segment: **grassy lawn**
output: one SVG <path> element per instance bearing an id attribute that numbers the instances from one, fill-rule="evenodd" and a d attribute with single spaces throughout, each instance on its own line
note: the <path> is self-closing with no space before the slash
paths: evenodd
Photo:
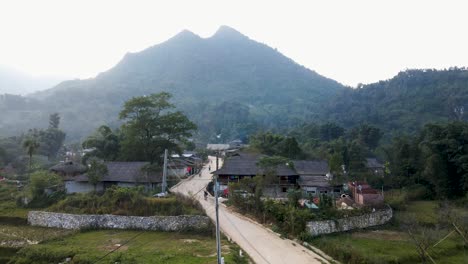
<path id="1" fill-rule="evenodd" d="M 24 246 L 31 244 L 36 244 L 42 241 L 44 241 L 57 238 L 74 233 L 76 231 L 69 230 L 50 228 L 27 226 L 29 225 L 18 225 L 0 224 L 0 245 L 6 247 L 11 247 L 16 248 Z"/>
<path id="2" fill-rule="evenodd" d="M 19 257 L 17 258 L 15 263 L 55 263 L 63 260 L 68 257 L 72 258 L 74 263 L 93 263 L 108 253 L 122 245 L 119 249 L 101 260 L 100 263 L 113 263 L 117 262 L 122 263 L 184 263 L 216 263 L 216 248 L 215 239 L 208 235 L 184 233 L 125 231 L 107 230 L 93 231 L 81 232 L 74 235 L 27 247 L 18 252 Z M 238 251 L 238 246 L 230 243 L 226 240 L 222 240 L 222 251 L 226 263 L 238 263 L 232 259 Z"/>
<path id="3" fill-rule="evenodd" d="M 374 228 L 365 230 L 335 234 L 319 237 L 312 239 L 310 243 L 336 259 L 344 263 L 399 263 L 404 264 L 417 263 L 421 262 L 416 250 L 416 246 L 405 232 L 401 232 L 396 226 L 387 225 L 380 228 Z M 463 248 L 463 241 L 461 237 L 453 233 L 450 237 L 435 247 L 429 249 L 429 253 L 437 263 L 445 263 L 449 264 L 468 263 L 468 249 Z M 438 201 L 415 201 L 408 204 L 403 211 L 394 211 L 394 217 L 397 222 L 408 215 L 413 215 L 418 222 L 427 225 L 431 226 L 437 223 L 438 213 Z M 459 208 L 461 213 L 468 213 L 466 209 Z M 440 232 L 445 235 L 449 233 L 449 230 Z"/>
<path id="4" fill-rule="evenodd" d="M 16 196 L 18 192 L 16 185 L 9 184 L 2 182 L 0 184 L 0 217 L 7 218 L 5 217 L 20 218 L 27 218 L 27 214 L 30 209 L 21 208 L 17 207 L 16 202 Z"/>
<path id="5" fill-rule="evenodd" d="M 437 201 L 414 201 L 409 203 L 404 211 L 395 211 L 395 216 L 397 219 L 403 217 L 410 214 L 414 216 L 417 221 L 428 225 L 433 225 L 437 223 L 437 210 L 439 206 Z"/>
<path id="6" fill-rule="evenodd" d="M 400 263 L 404 264 L 417 263 L 421 263 L 414 245 L 405 233 L 391 230 L 368 230 L 359 232 L 336 234 L 316 238 L 309 242 L 343 263 Z M 430 250 L 430 255 L 434 258 L 437 263 L 444 263 L 451 264 L 466 263 L 466 257 L 468 257 L 468 250 L 463 250 L 462 246 L 463 244 L 460 237 L 454 236 L 439 244 L 437 247 Z"/>

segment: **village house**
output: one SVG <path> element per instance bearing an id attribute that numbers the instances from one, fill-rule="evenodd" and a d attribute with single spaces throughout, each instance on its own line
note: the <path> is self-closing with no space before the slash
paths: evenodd
<path id="1" fill-rule="evenodd" d="M 243 152 L 238 152 L 226 158 L 222 167 L 218 170 L 213 172 L 213 174 L 218 176 L 218 180 L 220 185 L 220 190 L 224 190 L 228 188 L 228 184 L 232 182 L 238 182 L 245 178 L 251 178 L 260 175 L 264 175 L 265 173 L 257 164 L 261 158 L 267 156 L 263 155 Z M 276 198 L 286 197 L 287 191 L 289 189 L 297 187 L 297 180 L 299 176 L 296 172 L 285 165 L 278 165 L 276 172 L 277 181 L 274 183 L 267 186 L 264 191 L 265 195 L 272 197 L 278 197 Z"/>
<path id="2" fill-rule="evenodd" d="M 72 161 L 65 161 L 67 162 L 62 162 L 50 168 L 49 167 L 49 171 L 53 172 L 65 178 L 69 178 L 77 176 L 82 174 L 86 172 L 87 168 L 83 165 L 79 163 Z"/>
<path id="3" fill-rule="evenodd" d="M 288 189 L 302 189 L 305 194 L 317 195 L 322 194 L 329 194 L 333 192 L 332 186 L 330 186 L 327 174 L 329 173 L 328 164 L 326 161 L 312 161 L 301 160 L 297 161 L 293 161 L 294 167 L 283 164 L 278 165 L 275 172 L 276 179 L 269 183 L 264 190 L 264 195 L 275 198 L 286 198 Z M 227 157 L 226 158 L 222 167 L 212 174 L 217 175 L 221 190 L 227 189 L 230 182 L 238 182 L 242 179 L 247 178 L 251 178 L 260 175 L 265 175 L 265 171 L 257 165 L 259 161 L 262 157 L 266 157 L 265 155 L 242 152 L 238 152 Z"/>
<path id="4" fill-rule="evenodd" d="M 378 191 L 370 186 L 367 182 L 361 181 L 357 181 L 353 182 L 349 182 L 348 185 L 349 192 L 350 192 L 356 204 L 365 206 L 366 205 L 379 205 L 383 204 L 384 200 L 382 194 Z"/>
<path id="5" fill-rule="evenodd" d="M 334 189 L 330 182 L 331 175 L 329 169 L 327 161 L 319 160 L 299 160 L 293 161 L 295 170 L 299 175 L 299 179 L 298 183 L 301 188 L 305 194 L 314 196 L 322 194 L 330 194 L 334 192 L 340 193 L 340 188 Z"/>
<path id="6" fill-rule="evenodd" d="M 125 187 L 143 186 L 147 189 L 153 190 L 160 185 L 162 181 L 162 172 L 149 172 L 144 169 L 144 167 L 150 164 L 147 162 L 106 162 L 108 173 L 102 177 L 100 181 L 96 186 L 96 191 L 101 191 L 114 185 Z M 94 185 L 90 183 L 86 174 L 86 166 L 72 162 L 65 162 L 54 166 L 49 170 L 63 177 L 66 193 L 86 193 L 94 190 Z"/>
<path id="7" fill-rule="evenodd" d="M 373 174 L 377 176 L 384 176 L 384 165 L 375 158 L 366 158 L 366 168 Z"/>

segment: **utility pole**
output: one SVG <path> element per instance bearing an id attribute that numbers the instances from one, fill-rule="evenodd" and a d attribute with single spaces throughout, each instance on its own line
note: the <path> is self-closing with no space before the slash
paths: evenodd
<path id="1" fill-rule="evenodd" d="M 162 187 L 162 193 L 164 193 L 166 192 L 167 184 L 167 161 L 168 151 L 169 150 L 165 149 L 164 158 L 163 172 Z"/>
<path id="2" fill-rule="evenodd" d="M 214 194 L 215 192 L 215 201 L 216 221 L 216 232 L 217 252 L 217 262 L 218 264 L 222 264 L 221 257 L 221 251 L 220 236 L 219 217 L 219 212 L 218 193 L 219 186 L 218 182 L 218 178 L 215 174 Z M 218 160 L 219 152 L 216 152 L 216 170 L 218 170 L 219 163 Z"/>

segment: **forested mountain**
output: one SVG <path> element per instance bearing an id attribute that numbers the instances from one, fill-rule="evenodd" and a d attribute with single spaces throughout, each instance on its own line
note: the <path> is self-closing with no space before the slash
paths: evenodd
<path id="1" fill-rule="evenodd" d="M 118 114 L 124 102 L 133 97 L 166 91 L 174 95 L 173 101 L 200 128 L 195 136 L 200 141 L 224 142 L 237 138 L 245 139 L 249 135 L 260 130 L 273 130 L 286 132 L 291 128 L 304 124 L 333 122 L 347 129 L 365 123 L 377 125 L 388 139 L 394 134 L 418 131 L 427 121 L 468 120 L 468 73 L 467 69 L 453 68 L 446 70 L 406 70 L 389 80 L 361 86 L 356 89 L 352 89 L 320 75 L 296 63 L 270 47 L 252 40 L 231 28 L 223 26 L 210 38 L 202 38 L 189 31 L 184 31 L 165 42 L 148 48 L 138 53 L 129 53 L 113 68 L 91 79 L 66 81 L 50 89 L 27 96 L 0 95 L 0 136 L 13 135 L 31 128 L 42 128 L 51 113 L 59 113 L 62 118 L 62 128 L 67 134 L 67 141 L 81 140 L 104 123 L 116 129 L 119 125 Z"/>
<path id="2" fill-rule="evenodd" d="M 6 67 L 0 66 L 0 94 L 25 94 L 33 92 L 50 88 L 57 84 L 64 79 L 56 77 L 34 77 L 26 74 Z"/>
<path id="3" fill-rule="evenodd" d="M 184 31 L 165 42 L 137 53 L 129 53 L 113 68 L 91 79 L 66 81 L 51 89 L 34 94 L 26 98 L 9 96 L 2 98 L 0 107 L 2 111 L 0 134 L 9 134 L 44 123 L 50 113 L 57 112 L 61 114 L 63 127 L 67 134 L 68 139 L 81 139 L 102 124 L 117 125 L 117 118 L 124 102 L 131 97 L 166 91 L 174 95 L 174 103 L 187 114 L 199 127 L 199 137 L 205 140 L 212 140 L 221 133 L 221 140 L 244 137 L 261 127 L 266 129 L 271 128 L 292 126 L 311 119 L 315 119 L 322 103 L 329 100 L 345 88 L 336 81 L 326 78 L 296 63 L 270 47 L 252 40 L 231 28 L 223 26 L 211 38 L 202 38 L 188 31 Z"/>
<path id="4" fill-rule="evenodd" d="M 357 89 L 344 89 L 324 106 L 321 119 L 328 121 L 334 121 L 344 127 L 351 127 L 363 123 L 375 124 L 382 129 L 387 137 L 402 133 L 416 133 L 425 124 L 429 122 L 456 120 L 468 120 L 468 70 L 464 68 L 452 68 L 445 70 L 408 70 L 401 72 L 392 79 L 358 87 Z"/>

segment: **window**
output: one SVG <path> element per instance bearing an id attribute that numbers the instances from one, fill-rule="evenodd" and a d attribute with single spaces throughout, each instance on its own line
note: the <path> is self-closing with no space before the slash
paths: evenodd
<path id="1" fill-rule="evenodd" d="M 282 192 L 287 192 L 287 187 L 282 187 Z"/>

